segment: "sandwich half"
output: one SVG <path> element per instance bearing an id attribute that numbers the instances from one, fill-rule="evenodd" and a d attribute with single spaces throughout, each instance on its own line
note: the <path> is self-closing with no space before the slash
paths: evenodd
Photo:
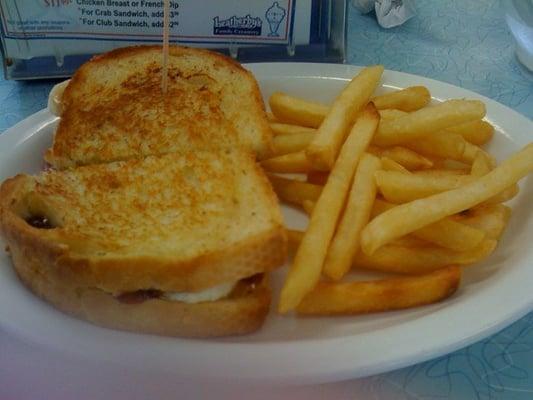
<path id="1" fill-rule="evenodd" d="M 286 235 L 276 197 L 265 176 L 255 162 L 253 154 L 237 149 L 225 149 L 220 151 L 181 152 L 86 166 L 60 171 L 50 170 L 35 176 L 19 175 L 4 182 L 0 188 L 0 230 L 6 242 L 17 274 L 32 291 L 61 310 L 105 327 L 156 334 L 193 337 L 206 337 L 249 333 L 260 327 L 269 309 L 270 293 L 265 275 L 285 262 L 287 247 Z"/>
<path id="2" fill-rule="evenodd" d="M 60 86 L 54 91 L 56 108 L 61 117 L 52 146 L 45 156 L 46 161 L 57 169 L 122 160 L 149 155 L 158 155 L 187 150 L 241 147 L 254 153 L 260 159 L 269 156 L 272 151 L 272 137 L 258 85 L 252 74 L 230 58 L 207 50 L 173 46 L 169 49 L 168 80 L 168 92 L 163 96 L 161 89 L 161 46 L 137 46 L 118 49 L 94 58 L 80 67 L 69 82 Z"/>

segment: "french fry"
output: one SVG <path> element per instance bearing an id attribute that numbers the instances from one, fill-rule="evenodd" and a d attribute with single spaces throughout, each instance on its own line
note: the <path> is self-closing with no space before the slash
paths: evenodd
<path id="1" fill-rule="evenodd" d="M 460 135 L 447 132 L 448 131 L 440 131 L 416 140 L 404 143 L 404 146 L 424 156 L 435 157 L 460 161 L 464 161 L 464 154 L 467 142 Z"/>
<path id="2" fill-rule="evenodd" d="M 393 119 L 397 118 L 402 117 L 409 114 L 407 112 L 395 109 L 381 109 L 383 110 L 379 110 L 380 117 L 383 119 Z"/>
<path id="3" fill-rule="evenodd" d="M 461 162 L 462 161 L 469 164 L 472 164 L 475 158 L 479 152 L 484 153 L 492 168 L 492 167 L 496 166 L 496 162 L 494 158 L 479 147 L 473 144 L 472 144 L 465 140 L 465 147 L 464 151 Z"/>
<path id="4" fill-rule="evenodd" d="M 284 201 L 301 206 L 305 200 L 311 200 L 316 201 L 324 188 L 321 186 L 286 178 L 270 174 L 267 175 L 272 185 L 274 190 L 279 198 Z"/>
<path id="5" fill-rule="evenodd" d="M 497 245 L 497 241 L 486 237 L 476 246 L 463 251 L 458 251 L 441 247 L 427 242 L 415 236 L 403 236 L 375 251 L 371 256 L 359 251 L 353 259 L 352 267 L 377 271 L 400 274 L 413 275 L 430 272 L 451 264 L 467 265 L 482 261 L 492 253 Z M 476 224 L 480 226 L 484 224 L 495 231 L 499 228 L 498 218 L 503 218 L 499 215 L 492 215 L 490 220 L 479 216 L 478 220 L 471 219 L 472 225 Z M 300 238 L 306 233 L 302 232 Z"/>
<path id="6" fill-rule="evenodd" d="M 434 165 L 434 169 L 450 170 L 455 171 L 459 171 L 463 174 L 469 174 L 471 169 L 471 165 L 468 165 L 462 162 L 457 161 L 449 159 L 432 158 Z"/>
<path id="7" fill-rule="evenodd" d="M 371 100 L 379 110 L 384 109 L 396 109 L 409 112 L 417 110 L 427 105 L 431 98 L 430 94 L 427 88 L 423 86 L 415 86 L 395 91 L 378 96 L 373 97 Z"/>
<path id="8" fill-rule="evenodd" d="M 297 311 L 300 315 L 348 315 L 387 311 L 410 308 L 438 302 L 452 295 L 460 285 L 461 275 L 461 269 L 456 266 L 451 266 L 432 273 L 416 277 L 393 278 L 374 281 L 359 281 L 343 283 L 331 283 L 321 282 L 302 302 Z"/>
<path id="9" fill-rule="evenodd" d="M 304 132 L 287 135 L 281 135 L 273 137 L 274 150 L 274 154 L 279 156 L 285 154 L 299 152 L 304 150 L 315 135 L 314 133 Z"/>
<path id="10" fill-rule="evenodd" d="M 453 217 L 462 224 L 484 231 L 487 237 L 491 239 L 499 240 L 506 227 L 511 215 L 511 209 L 505 205 L 499 204 L 495 204 L 493 205 L 479 206 Z"/>
<path id="11" fill-rule="evenodd" d="M 328 179 L 311 215 L 308 227 L 290 268 L 281 292 L 279 307 L 280 312 L 285 313 L 295 308 L 306 294 L 313 289 L 320 277 L 322 266 L 340 214 L 359 160 L 370 141 L 377 127 L 379 120 L 379 115 L 373 106 L 368 106 L 360 115 L 343 146 Z"/>
<path id="12" fill-rule="evenodd" d="M 432 245 L 428 242 L 418 238 L 412 235 L 407 235 L 397 239 L 391 243 L 392 246 L 409 247 L 418 248 L 430 246 Z"/>
<path id="13" fill-rule="evenodd" d="M 307 182 L 316 184 L 323 185 L 326 183 L 329 176 L 329 172 L 320 171 L 316 171 L 312 170 L 307 173 Z"/>
<path id="14" fill-rule="evenodd" d="M 435 177 L 412 174 L 407 174 L 395 171 L 376 171 L 375 178 L 380 192 L 387 201 L 394 203 L 404 203 L 429 196 L 438 193 L 457 188 L 474 180 L 474 178 L 468 175 L 446 176 Z"/>
<path id="15" fill-rule="evenodd" d="M 445 218 L 441 220 L 421 228 L 411 234 L 415 237 L 451 250 L 460 251 L 466 251 L 476 247 L 487 237 L 484 231 L 452 220 L 452 219 Z"/>
<path id="16" fill-rule="evenodd" d="M 442 247 L 457 251 L 462 251 L 469 250 L 478 246 L 486 237 L 484 230 L 465 224 L 460 223 L 462 220 L 457 220 L 452 217 L 448 217 L 412 232 L 411 235 L 428 243 L 432 243 Z M 372 212 L 372 218 L 396 206 L 397 205 L 377 199 L 375 200 Z M 406 238 L 410 236 L 404 236 L 390 243 L 398 246 L 398 241 Z"/>
<path id="17" fill-rule="evenodd" d="M 300 231 L 296 230 L 287 229 L 288 247 L 290 252 L 293 253 L 297 250 L 302 238 L 304 233 Z"/>
<path id="18" fill-rule="evenodd" d="M 340 149 L 349 131 L 350 127 L 359 113 L 367 103 L 372 93 L 378 84 L 384 69 L 383 66 L 374 66 L 365 68 L 355 77 L 350 82 L 335 100 L 328 113 L 319 127 L 315 136 L 309 145 L 306 150 L 306 155 L 316 170 L 330 170 L 334 164 Z"/>
<path id="19" fill-rule="evenodd" d="M 389 146 L 406 143 L 431 134 L 454 125 L 482 118 L 485 114 L 485 106 L 481 101 L 473 100 L 448 100 L 438 105 L 426 107 L 399 118 L 382 120 L 374 139 L 375 144 L 381 146 Z"/>
<path id="20" fill-rule="evenodd" d="M 298 152 L 290 153 L 277 156 L 261 161 L 261 165 L 265 170 L 269 172 L 282 173 L 305 173 L 312 170 L 312 166 L 307 159 L 303 150 Z"/>
<path id="21" fill-rule="evenodd" d="M 376 249 L 393 240 L 446 217 L 470 208 L 496 195 L 522 178 L 533 170 L 533 143 L 531 143 L 505 161 L 489 173 L 475 180 L 458 188 L 400 205 L 377 216 L 365 227 L 362 234 L 361 247 L 365 254 L 372 254 Z"/>
<path id="22" fill-rule="evenodd" d="M 519 192 L 519 186 L 516 184 L 514 184 L 509 187 L 495 196 L 492 197 L 483 203 L 486 204 L 497 204 L 505 202 L 510 200 L 516 196 Z"/>
<path id="23" fill-rule="evenodd" d="M 316 202 L 312 200 L 307 199 L 303 201 L 302 206 L 305 212 L 309 215 L 311 215 L 316 203 Z"/>
<path id="24" fill-rule="evenodd" d="M 429 168 L 433 167 L 433 162 L 430 160 L 405 147 L 397 146 L 386 148 L 370 145 L 368 148 L 368 152 L 379 157 L 385 157 L 394 161 L 406 170 L 413 170 Z M 392 170 L 398 170 L 397 168 Z"/>
<path id="25" fill-rule="evenodd" d="M 490 123 L 484 120 L 480 119 L 460 124 L 447 128 L 448 132 L 455 133 L 461 135 L 464 139 L 473 144 L 480 146 L 489 142 L 493 136 L 494 128 Z"/>
<path id="26" fill-rule="evenodd" d="M 354 258 L 353 267 L 371 270 L 401 274 L 417 274 L 426 273 L 445 266 L 454 264 L 465 265 L 469 265 L 481 261 L 490 255 L 496 247 L 498 241 L 489 239 L 485 239 L 476 247 L 472 249 L 460 252 L 442 248 L 438 246 L 424 246 L 419 248 L 398 246 L 391 244 L 386 245 L 375 251 L 372 255 L 368 255 L 363 252 L 359 252 Z"/>
<path id="27" fill-rule="evenodd" d="M 410 171 L 431 168 L 433 165 L 432 161 L 409 149 L 404 147 L 398 146 L 392 146 L 394 147 L 384 148 L 381 152 L 381 156 L 389 158 L 395 161 Z"/>
<path id="28" fill-rule="evenodd" d="M 329 277 L 336 280 L 340 279 L 350 268 L 352 264 L 352 260 L 359 247 L 360 232 L 366 224 L 368 222 L 377 190 L 374 178 L 374 174 L 381 166 L 380 159 L 375 156 L 365 153 L 362 157 L 357 168 L 344 212 L 340 220 L 338 227 L 332 240 L 326 257 L 323 269 L 325 274 Z"/>
<path id="29" fill-rule="evenodd" d="M 460 285 L 461 277 L 461 268 L 457 266 L 449 266 L 424 275 L 385 279 L 373 281 L 356 281 L 341 283 L 320 282 L 315 289 L 306 296 L 297 308 L 298 314 L 313 315 L 334 315 L 357 314 L 387 311 L 414 307 L 438 302 L 452 295 Z"/>
<path id="30" fill-rule="evenodd" d="M 313 128 L 319 127 L 329 110 L 329 107 L 323 104 L 306 100 L 291 96 L 281 92 L 274 92 L 269 99 L 269 104 L 273 114 L 278 120 L 287 123 Z"/>
<path id="31" fill-rule="evenodd" d="M 480 177 L 486 174 L 492 170 L 495 164 L 494 159 L 483 150 L 479 149 L 476 154 L 473 160 L 470 174 L 473 176 Z M 519 188 L 517 184 L 513 184 L 497 195 L 487 200 L 484 204 L 496 204 L 505 202 L 515 197 L 519 192 Z"/>
<path id="32" fill-rule="evenodd" d="M 446 177 L 444 178 L 450 177 L 463 176 L 468 175 L 468 171 L 460 169 L 429 169 L 427 170 L 414 171 L 411 173 L 416 176 L 431 177 L 435 178 Z"/>
<path id="33" fill-rule="evenodd" d="M 492 170 L 492 163 L 486 153 L 482 151 L 478 152 L 473 160 L 470 174 L 473 176 L 478 177 L 485 175 Z"/>
<path id="34" fill-rule="evenodd" d="M 381 157 L 382 169 L 386 171 L 396 171 L 405 173 L 409 174 L 411 172 L 403 166 L 395 161 L 387 157 Z"/>
<path id="35" fill-rule="evenodd" d="M 277 122 L 270 122 L 270 126 L 274 135 L 278 136 L 279 135 L 288 135 L 304 133 L 316 133 L 316 129 L 306 127 L 302 126 L 283 123 Z"/>

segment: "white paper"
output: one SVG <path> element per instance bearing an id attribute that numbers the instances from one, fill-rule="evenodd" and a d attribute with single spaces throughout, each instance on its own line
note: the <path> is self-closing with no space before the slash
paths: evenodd
<path id="1" fill-rule="evenodd" d="M 162 35 L 163 0 L 30 0 L 22 2 L 15 0 L 0 0 L 0 7 L 7 53 L 14 58 L 27 58 L 57 54 L 61 56 L 75 54 L 98 53 L 115 47 L 150 42 L 160 42 Z M 311 0 L 253 0 L 244 2 L 239 0 L 171 0 L 171 15 L 170 40 L 175 43 L 208 47 L 226 47 L 230 42 L 241 45 L 260 44 L 289 44 L 292 23 L 294 44 L 309 44 L 311 10 Z"/>

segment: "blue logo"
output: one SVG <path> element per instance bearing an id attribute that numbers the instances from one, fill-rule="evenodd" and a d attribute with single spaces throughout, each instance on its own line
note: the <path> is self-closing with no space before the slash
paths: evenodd
<path id="1" fill-rule="evenodd" d="M 270 8 L 268 8 L 265 14 L 266 21 L 268 22 L 270 31 L 268 35 L 270 37 L 279 37 L 278 33 L 280 26 L 281 22 L 285 19 L 287 13 L 285 9 L 279 6 L 279 2 L 274 2 Z"/>
<path id="2" fill-rule="evenodd" d="M 213 35 L 236 35 L 257 36 L 261 36 L 262 30 L 262 20 L 258 17 L 253 17 L 248 14 L 244 17 L 233 16 L 225 20 L 218 17 L 213 18 Z"/>

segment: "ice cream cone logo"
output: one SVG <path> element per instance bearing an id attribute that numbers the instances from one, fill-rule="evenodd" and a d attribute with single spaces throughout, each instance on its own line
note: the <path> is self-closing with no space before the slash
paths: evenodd
<path id="1" fill-rule="evenodd" d="M 270 37 L 279 37 L 278 31 L 281 23 L 286 16 L 286 11 L 284 8 L 280 7 L 278 2 L 274 2 L 270 8 L 268 8 L 265 14 L 265 17 L 269 25 L 270 33 L 267 35 Z"/>

